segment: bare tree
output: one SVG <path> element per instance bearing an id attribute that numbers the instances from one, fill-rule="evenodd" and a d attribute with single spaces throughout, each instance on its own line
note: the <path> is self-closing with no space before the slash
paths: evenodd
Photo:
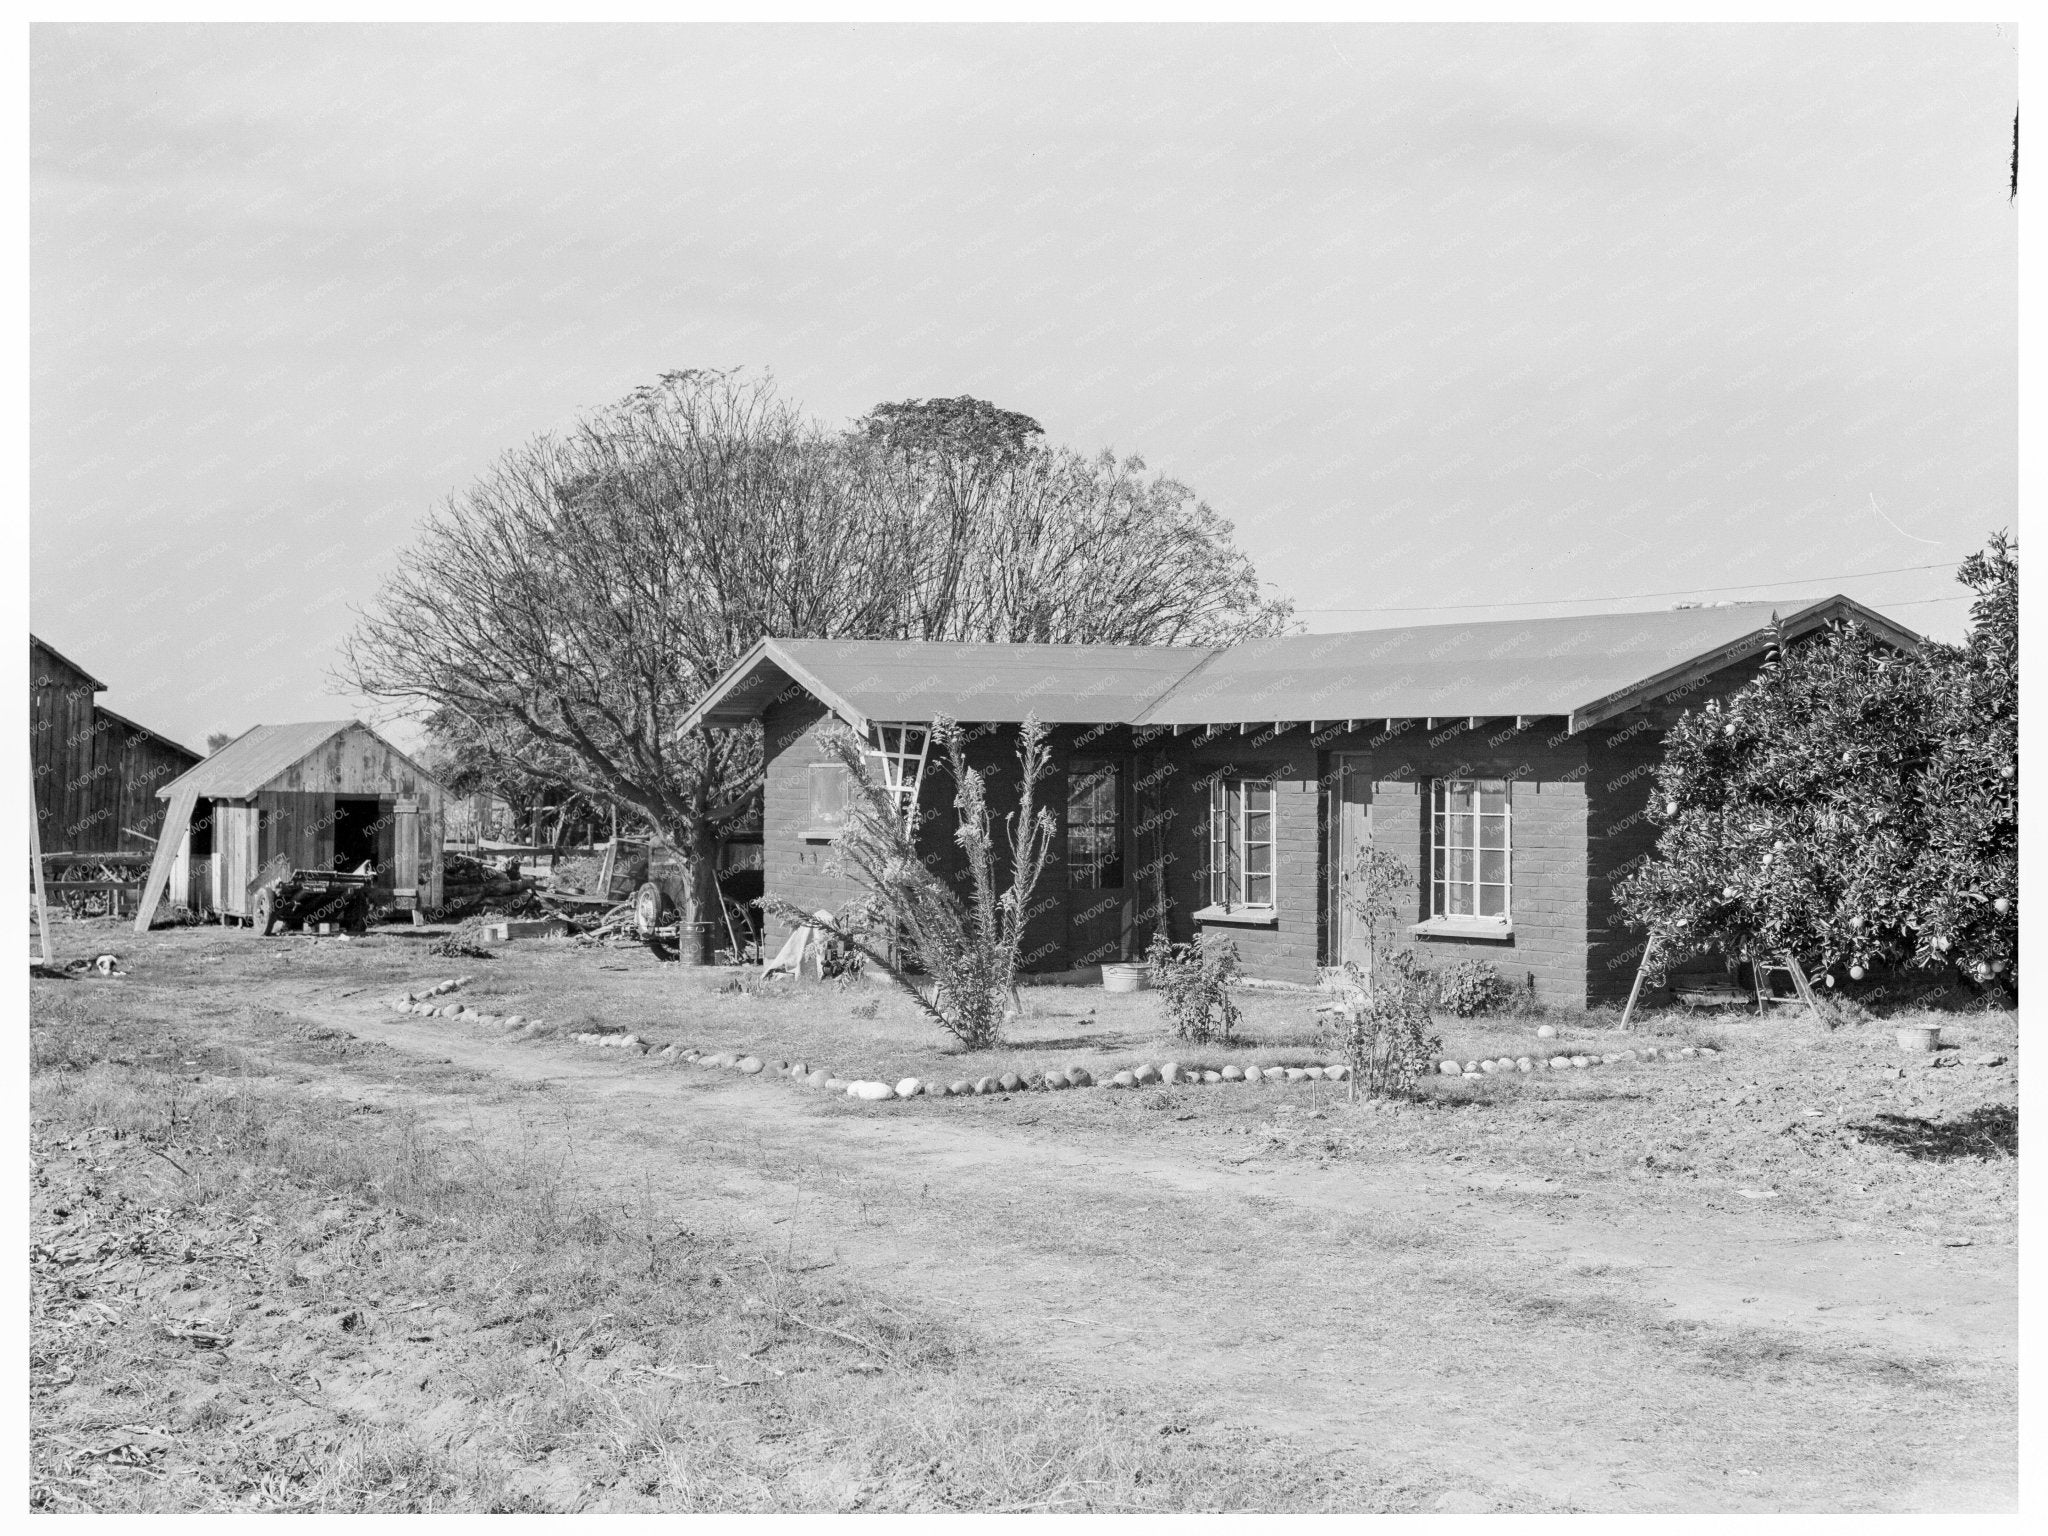
<path id="1" fill-rule="evenodd" d="M 1037 423 L 975 400 L 881 406 L 850 433 L 826 433 L 779 396 L 768 378 L 734 372 L 676 372 L 572 426 L 513 449 L 431 515 L 346 644 L 340 679 L 362 693 L 431 711 L 471 758 L 513 775 L 550 778 L 593 801 L 629 809 L 688 855 L 695 873 L 683 920 L 702 923 L 715 910 L 714 863 L 719 831 L 751 808 L 761 772 L 758 731 L 679 730 L 683 715 L 761 636 L 1199 644 L 1278 628 L 1286 605 L 1261 598 L 1250 561 L 1230 544 L 1228 526 L 1173 481 L 1145 477 L 1137 461 L 1090 460 L 1036 443 Z"/>

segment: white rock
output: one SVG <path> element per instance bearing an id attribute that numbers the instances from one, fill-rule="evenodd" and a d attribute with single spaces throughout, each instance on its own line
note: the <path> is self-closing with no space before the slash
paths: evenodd
<path id="1" fill-rule="evenodd" d="M 1222 1074 L 1215 1070 L 1205 1070 L 1202 1075 L 1202 1081 L 1206 1084 L 1218 1084 L 1224 1080 Z"/>
<path id="2" fill-rule="evenodd" d="M 1553 1069 L 1564 1069 L 1570 1066 L 1570 1059 L 1560 1055 L 1550 1058 L 1548 1065 Z"/>
<path id="3" fill-rule="evenodd" d="M 898 1082 L 895 1086 L 894 1092 L 897 1097 L 906 1099 L 916 1096 L 922 1086 L 920 1080 L 915 1077 L 906 1077 Z"/>
<path id="4" fill-rule="evenodd" d="M 1569 1065 L 1574 1068 L 1581 1069 L 1588 1067 L 1591 1059 L 1583 1055 L 1575 1055 L 1569 1058 Z"/>
<path id="5" fill-rule="evenodd" d="M 1277 1066 L 1270 1066 L 1265 1068 L 1262 1075 L 1268 1081 L 1282 1081 L 1286 1079 L 1287 1069 Z"/>
<path id="6" fill-rule="evenodd" d="M 1439 1063 L 1439 1071 L 1441 1075 L 1457 1075 L 1463 1070 L 1457 1061 L 1447 1059 Z"/>
<path id="7" fill-rule="evenodd" d="M 1607 1053 L 1600 1057 L 1602 1064 L 1615 1064 L 1619 1062 L 1623 1059 L 1620 1053 Z"/>
<path id="8" fill-rule="evenodd" d="M 1515 1069 L 1521 1072 L 1530 1072 L 1533 1068 L 1533 1063 L 1531 1059 L 1526 1057 L 1516 1059 Z"/>
<path id="9" fill-rule="evenodd" d="M 1159 1073 L 1161 1081 L 1168 1084 L 1175 1084 L 1182 1080 L 1182 1070 L 1177 1062 L 1169 1061 L 1160 1068 Z"/>
<path id="10" fill-rule="evenodd" d="M 518 1027 L 528 1022 L 524 1016 L 515 1014 L 503 1018 L 504 1027 L 511 1028 Z"/>
<path id="11" fill-rule="evenodd" d="M 1242 1068 L 1235 1064 L 1229 1064 L 1220 1070 L 1219 1076 L 1222 1081 L 1242 1081 L 1245 1075 Z"/>
<path id="12" fill-rule="evenodd" d="M 1311 1066 L 1303 1070 L 1305 1076 L 1312 1081 L 1318 1081 L 1323 1080 L 1326 1074 L 1325 1069 L 1319 1066 Z"/>
<path id="13" fill-rule="evenodd" d="M 1351 1074 L 1348 1065 L 1341 1063 L 1327 1065 L 1323 1071 L 1327 1080 L 1343 1080 Z"/>
<path id="14" fill-rule="evenodd" d="M 876 1081 L 858 1080 L 847 1084 L 847 1096 L 867 1101 L 880 1101 L 889 1099 L 895 1096 L 894 1090 L 887 1083 Z"/>
<path id="15" fill-rule="evenodd" d="M 1538 1027 L 1537 1037 L 1541 1039 L 1555 1038 L 1557 1032 L 1555 1027 L 1546 1024 Z"/>
<path id="16" fill-rule="evenodd" d="M 1682 1047 L 1679 1053 L 1681 1057 L 1688 1058 L 1695 1057 L 1697 1053 L 1694 1047 Z"/>
<path id="17" fill-rule="evenodd" d="M 1492 1059 L 1484 1059 L 1479 1064 L 1479 1071 L 1483 1074 L 1492 1074 L 1498 1070 L 1498 1063 Z"/>

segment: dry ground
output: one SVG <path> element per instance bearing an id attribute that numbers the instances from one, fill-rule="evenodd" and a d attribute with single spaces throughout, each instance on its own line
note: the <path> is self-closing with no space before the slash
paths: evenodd
<path id="1" fill-rule="evenodd" d="M 553 1031 L 624 1023 L 649 1038 L 812 1061 L 843 1076 L 962 1075 L 1081 1062 L 1097 1069 L 1177 1056 L 1151 997 L 1037 989 L 1008 1052 L 952 1057 L 900 1001 L 867 984 L 731 992 L 631 951 L 529 942 L 488 960 L 434 958 L 410 929 L 349 941 L 68 923 L 66 951 L 118 950 L 127 977 L 34 982 L 33 1498 L 40 1509 L 1080 1508 L 1773 1510 L 2010 1509 L 2015 1498 L 2015 1021 L 2005 1013 L 1948 1016 L 1962 1065 L 1901 1064 L 1888 1027 L 1653 1018 L 1650 1031 L 1719 1044 L 1720 1057 L 1544 1078 L 1433 1081 L 1414 1103 L 1353 1106 L 1325 1086 L 1094 1091 L 864 1105 L 790 1085 L 572 1045 Z M 389 1013 L 377 999 L 463 972 L 477 1007 L 543 1019 L 538 1038 Z M 1309 1060 L 1325 1044 L 1300 996 L 1248 995 L 1251 1044 L 1211 1059 Z M 1448 1054 L 1534 1053 L 1534 1022 L 1445 1025 Z M 1563 1021 L 1567 1043 L 1619 1044 L 1582 1019 Z"/>

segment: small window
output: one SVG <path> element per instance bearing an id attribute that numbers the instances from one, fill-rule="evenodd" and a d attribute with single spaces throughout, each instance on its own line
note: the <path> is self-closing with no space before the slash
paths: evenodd
<path id="1" fill-rule="evenodd" d="M 1211 828 L 1210 897 L 1212 905 L 1226 910 L 1239 907 L 1271 908 L 1274 904 L 1274 794 L 1271 780 L 1219 779 L 1211 783 Z"/>
<path id="2" fill-rule="evenodd" d="M 1122 772 L 1119 763 L 1077 760 L 1070 766 L 1067 801 L 1067 858 L 1069 885 L 1077 889 L 1123 890 L 1125 883 L 1122 804 Z"/>
<path id="3" fill-rule="evenodd" d="M 835 840 L 844 831 L 847 813 L 849 784 L 847 770 L 841 762 L 811 763 L 809 770 L 810 805 L 809 823 L 803 835 L 808 839 Z"/>
<path id="4" fill-rule="evenodd" d="M 1432 916 L 1506 922 L 1510 919 L 1510 816 L 1508 783 L 1504 780 L 1443 780 L 1433 782 L 1432 811 Z"/>

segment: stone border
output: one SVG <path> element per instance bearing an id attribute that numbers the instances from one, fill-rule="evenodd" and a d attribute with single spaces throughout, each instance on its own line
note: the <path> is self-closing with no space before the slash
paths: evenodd
<path id="1" fill-rule="evenodd" d="M 1434 1069 L 1440 1075 L 1472 1079 L 1500 1073 L 1583 1070 L 1601 1066 L 1645 1061 L 1716 1058 L 1722 1052 L 1712 1047 L 1659 1048 L 1653 1046 L 1600 1054 L 1576 1053 L 1570 1055 L 1499 1057 L 1460 1063 L 1453 1059 L 1443 1059 Z"/>
<path id="2" fill-rule="evenodd" d="M 744 1053 L 700 1051 L 673 1043 L 655 1044 L 629 1031 L 584 1031 L 563 1037 L 577 1044 L 622 1050 L 671 1062 L 735 1071 L 744 1076 L 776 1074 L 804 1085 L 875 1103 L 920 1097 L 958 1097 L 1089 1088 L 1124 1089 L 1152 1086 L 1194 1086 L 1250 1083 L 1287 1085 L 1305 1082 L 1346 1080 L 1350 1071 L 1344 1062 L 1290 1067 L 1251 1061 L 1218 1067 L 1143 1063 L 1100 1079 L 1081 1065 L 1024 1074 L 1014 1072 L 941 1082 L 911 1076 L 895 1081 L 838 1078 L 825 1068 Z M 1615 1064 L 1717 1057 L 1721 1052 L 1712 1046 L 1663 1048 L 1649 1046 L 1617 1052 L 1498 1057 L 1461 1063 L 1447 1057 L 1435 1065 L 1437 1075 L 1476 1079 L 1498 1074 L 1585 1070 Z M 544 1021 L 524 1016 L 488 1014 L 466 1005 L 434 1001 L 474 980 L 463 975 L 387 1001 L 393 1011 L 512 1029 L 539 1027 Z"/>

